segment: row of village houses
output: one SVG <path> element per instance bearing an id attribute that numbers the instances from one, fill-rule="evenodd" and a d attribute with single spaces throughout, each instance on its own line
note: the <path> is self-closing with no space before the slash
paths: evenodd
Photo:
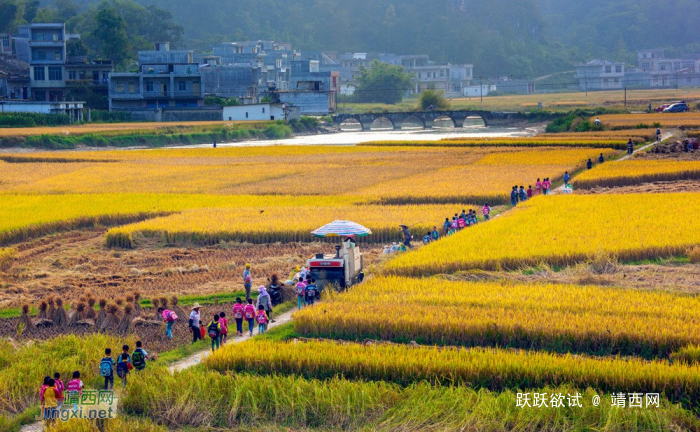
<path id="1" fill-rule="evenodd" d="M 375 60 L 403 66 L 417 78 L 410 93 L 419 93 L 426 89 L 436 89 L 461 95 L 473 78 L 473 66 L 432 63 L 427 55 L 403 56 L 389 54 L 375 55 L 361 53 L 345 54 L 293 50 L 291 44 L 268 41 L 235 42 L 213 45 L 211 55 L 199 55 L 190 50 L 173 50 L 167 42 L 154 44 L 153 50 L 138 52 L 138 72 L 115 71 L 111 61 L 91 60 L 84 56 L 69 56 L 67 47 L 71 39 L 77 39 L 80 35 L 68 34 L 63 23 L 34 23 L 19 27 L 16 35 L 0 35 L 0 56 L 13 57 L 26 63 L 25 70 L 0 72 L 0 98 L 38 102 L 65 102 L 71 85 L 87 84 L 95 92 L 108 96 L 110 110 L 147 111 L 162 109 L 206 109 L 203 102 L 206 95 L 237 99 L 244 104 L 253 104 L 264 100 L 296 107 L 301 114 L 326 114 L 335 111 L 337 94 L 353 94 L 353 84 L 362 66 L 367 67 Z"/>
<path id="2" fill-rule="evenodd" d="M 629 67 L 623 62 L 615 62 L 604 59 L 596 59 L 585 64 L 577 65 L 575 77 L 578 81 L 580 89 L 585 91 L 604 90 L 617 90 L 627 88 L 664 88 L 695 87 L 700 86 L 700 58 L 694 57 L 667 58 L 664 50 L 642 50 L 637 53 L 638 63 L 635 67 Z"/>
<path id="3" fill-rule="evenodd" d="M 138 52 L 138 72 L 115 72 L 111 61 L 89 59 L 84 56 L 68 56 L 68 43 L 80 35 L 68 34 L 63 23 L 34 23 L 19 27 L 16 35 L 0 35 L 0 60 L 11 58 L 25 66 L 6 70 L 0 65 L 0 111 L 12 110 L 10 101 L 32 101 L 37 110 L 46 110 L 46 104 L 61 103 L 51 110 L 65 112 L 69 89 L 75 85 L 88 85 L 92 91 L 108 98 L 110 110 L 130 111 L 136 115 L 164 110 L 189 110 L 190 118 L 212 119 L 219 114 L 207 112 L 203 99 L 207 95 L 238 99 L 242 104 L 255 104 L 263 100 L 293 108 L 300 114 L 327 114 L 335 111 L 339 94 L 353 95 L 355 83 L 362 67 L 368 67 L 375 61 L 402 66 L 416 78 L 410 93 L 416 94 L 428 89 L 442 90 L 449 95 L 473 97 L 485 96 L 492 92 L 527 94 L 536 92 L 535 82 L 506 77 L 490 80 L 474 77 L 472 64 L 457 65 L 432 62 L 427 55 L 409 55 L 296 51 L 290 44 L 270 41 L 233 42 L 214 45 L 210 55 L 197 54 L 189 50 L 172 50 L 168 43 L 155 43 L 153 50 Z M 582 91 L 630 88 L 676 87 L 700 86 L 700 59 L 666 58 L 663 50 L 645 50 L 638 53 L 638 66 L 631 68 L 622 63 L 603 60 L 596 60 L 577 66 L 576 77 Z M 71 113 L 77 112 L 76 106 L 70 105 Z"/>

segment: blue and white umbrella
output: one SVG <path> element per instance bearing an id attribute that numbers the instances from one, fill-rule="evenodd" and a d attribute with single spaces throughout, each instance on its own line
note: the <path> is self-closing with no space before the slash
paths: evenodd
<path id="1" fill-rule="evenodd" d="M 323 226 L 318 229 L 311 232 L 315 237 L 363 237 L 372 234 L 371 230 L 359 224 L 349 221 L 336 220 L 336 221 L 330 223 Z"/>

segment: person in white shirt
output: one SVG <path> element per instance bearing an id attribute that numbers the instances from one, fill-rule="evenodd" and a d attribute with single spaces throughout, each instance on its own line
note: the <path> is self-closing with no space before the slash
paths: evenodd
<path id="1" fill-rule="evenodd" d="M 201 321 L 200 312 L 200 306 L 196 301 L 192 308 L 189 318 L 189 326 L 192 332 L 193 336 L 193 343 L 195 343 L 199 340 L 201 340 L 200 319 Z"/>

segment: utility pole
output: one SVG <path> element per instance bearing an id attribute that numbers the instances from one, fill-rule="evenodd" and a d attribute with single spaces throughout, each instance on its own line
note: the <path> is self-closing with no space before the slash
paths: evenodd
<path id="1" fill-rule="evenodd" d="M 627 106 L 627 86 L 625 86 L 624 89 L 624 106 Z"/>
<path id="2" fill-rule="evenodd" d="M 585 87 L 586 97 L 588 96 L 587 81 L 587 74 L 584 78 L 585 82 Z"/>
<path id="3" fill-rule="evenodd" d="M 481 99 L 481 103 L 483 103 L 483 77 L 481 77 L 480 80 L 480 89 Z"/>

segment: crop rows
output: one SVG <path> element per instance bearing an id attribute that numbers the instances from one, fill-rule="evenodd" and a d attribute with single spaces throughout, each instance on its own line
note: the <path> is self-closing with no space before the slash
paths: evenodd
<path id="1" fill-rule="evenodd" d="M 594 138 L 550 138 L 550 136 L 538 136 L 536 137 L 510 138 L 449 138 L 436 141 L 375 141 L 358 144 L 360 146 L 386 146 L 419 147 L 494 147 L 500 146 L 507 147 L 579 147 L 625 149 L 627 140 L 616 139 Z"/>
<path id="2" fill-rule="evenodd" d="M 630 160 L 612 164 L 606 164 L 598 165 L 595 169 L 587 171 L 576 177 L 574 181 L 574 187 L 582 189 L 591 189 L 597 187 L 617 187 L 634 185 L 651 182 L 662 181 L 700 180 L 700 161 L 649 160 Z"/>
<path id="3" fill-rule="evenodd" d="M 398 257 L 387 264 L 385 270 L 390 273 L 411 276 L 420 276 L 474 269 L 518 269 L 543 263 L 555 265 L 569 265 L 587 260 L 601 253 L 623 260 L 643 260 L 655 258 L 686 255 L 689 249 L 700 244 L 700 230 L 688 229 L 687 224 L 678 222 L 692 220 L 700 211 L 700 194 L 681 193 L 645 195 L 637 194 L 596 196 L 564 196 L 538 197 L 521 204 L 515 210 L 493 221 L 462 232 L 410 254 Z"/>
<path id="4" fill-rule="evenodd" d="M 635 355 L 647 358 L 667 357 L 671 352 L 692 343 L 700 343 L 699 327 L 696 323 L 700 322 L 700 301 L 696 298 L 664 293 L 633 291 L 589 286 L 549 285 L 520 285 L 514 284 L 451 282 L 439 279 L 379 278 L 366 283 L 362 287 L 332 298 L 321 306 L 303 310 L 295 315 L 295 330 L 305 336 L 353 340 L 376 339 L 407 343 L 412 340 L 422 344 L 466 346 L 495 346 L 604 355 L 614 354 Z"/>
<path id="5" fill-rule="evenodd" d="M 348 379 L 393 382 L 404 386 L 423 381 L 440 384 L 462 385 L 499 391 L 506 389 L 529 389 L 566 384 L 581 389 L 590 387 L 606 392 L 621 392 L 660 393 L 674 401 L 689 401 L 696 406 L 700 399 L 700 366 L 669 365 L 665 362 L 610 358 L 598 359 L 570 355 L 560 356 L 546 353 L 491 349 L 462 349 L 397 345 L 370 345 L 330 342 L 285 343 L 256 341 L 252 343 L 225 347 L 203 360 L 205 366 L 221 372 L 298 375 L 308 379 L 327 379 L 338 376 Z"/>
<path id="6" fill-rule="evenodd" d="M 628 129 L 638 127 L 654 128 L 654 124 L 660 124 L 663 128 L 678 127 L 700 127 L 700 113 L 696 112 L 690 112 L 688 113 L 659 113 L 619 114 L 601 115 L 599 117 L 604 127 L 616 129 Z"/>
<path id="7" fill-rule="evenodd" d="M 609 396 L 602 395 L 600 405 L 591 406 L 591 400 L 600 394 L 591 389 L 580 391 L 570 386 L 541 388 L 537 391 L 548 394 L 576 395 L 579 391 L 584 409 L 565 405 L 554 409 L 549 403 L 538 409 L 515 409 L 516 393 L 509 391 L 498 393 L 483 389 L 476 390 L 465 386 L 434 386 L 423 383 L 404 388 L 385 382 L 352 381 L 336 378 L 323 381 L 302 379 L 296 376 L 260 376 L 244 374 L 230 375 L 195 368 L 172 374 L 156 369 L 141 373 L 138 380 L 131 380 L 121 401 L 125 412 L 131 414 L 147 414 L 157 422 L 172 428 L 192 427 L 238 429 L 242 427 L 275 431 L 271 424 L 294 430 L 374 430 L 378 431 L 441 430 L 470 430 L 503 431 L 505 423 L 509 429 L 528 431 L 592 428 L 633 431 L 643 429 L 665 430 L 672 429 L 692 429 L 700 424 L 692 414 L 662 397 L 659 409 L 613 409 Z M 192 400 L 206 401 L 208 409 L 204 410 Z"/>
<path id="8" fill-rule="evenodd" d="M 366 205 L 348 206 L 306 206 L 290 207 L 278 206 L 264 210 L 248 207 L 187 210 L 178 214 L 149 220 L 125 226 L 113 228 L 107 233 L 106 242 L 107 247 L 133 248 L 133 238 L 135 234 L 160 238 L 167 243 L 191 243 L 205 245 L 217 244 L 223 241 L 234 241 L 255 243 L 296 242 L 313 240 L 310 231 L 335 220 L 351 220 L 372 229 L 372 234 L 364 240 L 376 243 L 384 243 L 403 239 L 398 224 L 414 225 L 413 229 L 417 234 L 424 233 L 460 209 L 452 205 L 396 206 Z"/>

